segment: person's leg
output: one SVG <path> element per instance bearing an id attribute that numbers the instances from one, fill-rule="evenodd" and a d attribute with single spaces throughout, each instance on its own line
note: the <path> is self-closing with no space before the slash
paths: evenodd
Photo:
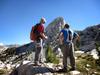
<path id="1" fill-rule="evenodd" d="M 34 64 L 38 64 L 39 62 L 39 58 L 41 50 L 41 47 L 37 47 L 36 49 L 34 62 L 36 63 Z"/>
<path id="2" fill-rule="evenodd" d="M 43 48 L 43 40 L 41 38 L 41 50 L 39 58 L 39 62 L 42 63 L 44 63 L 45 59 L 45 53 L 43 52 L 45 52 Z"/>
<path id="3" fill-rule="evenodd" d="M 36 42 L 36 46 L 35 57 L 34 61 L 36 65 L 37 64 L 38 66 L 39 62 L 40 56 L 42 46 L 41 48 L 41 40 L 37 41 Z"/>
<path id="4" fill-rule="evenodd" d="M 63 68 L 58 70 L 58 72 L 67 72 L 67 59 L 69 52 L 68 46 L 65 44 L 64 43 L 61 47 L 61 49 L 63 56 Z"/>
<path id="5" fill-rule="evenodd" d="M 75 70 L 76 68 L 75 62 L 74 49 L 73 42 L 70 46 L 70 51 L 69 55 L 71 66 L 72 67 L 71 70 Z"/>
<path id="6" fill-rule="evenodd" d="M 67 58 L 69 54 L 69 49 L 68 45 L 64 44 L 63 47 L 62 54 L 63 52 L 63 65 L 64 69 L 68 70 L 67 69 Z"/>

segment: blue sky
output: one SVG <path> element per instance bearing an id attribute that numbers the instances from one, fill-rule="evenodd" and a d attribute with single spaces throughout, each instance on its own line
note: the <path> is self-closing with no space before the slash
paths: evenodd
<path id="1" fill-rule="evenodd" d="M 9 44 L 22 44 L 29 43 L 30 41 L 29 37 L 31 28 L 35 23 L 39 22 L 40 19 L 43 15 L 47 20 L 46 26 L 55 19 L 55 18 L 60 16 L 64 18 L 66 22 L 68 22 L 71 26 L 72 29 L 77 30 L 82 30 L 89 26 L 93 25 L 100 24 L 100 0 L 0 0 L 0 43 Z"/>

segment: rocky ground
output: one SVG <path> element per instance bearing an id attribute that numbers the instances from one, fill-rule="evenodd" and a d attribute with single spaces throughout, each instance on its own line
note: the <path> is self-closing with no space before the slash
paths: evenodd
<path id="1" fill-rule="evenodd" d="M 54 71 L 58 71 L 57 70 L 62 68 L 62 63 L 61 63 L 62 61 L 60 57 L 60 62 L 59 64 L 47 63 L 42 63 L 41 66 L 34 66 L 34 63 L 31 61 L 25 60 L 21 62 L 18 64 L 13 64 L 9 63 L 7 64 L 6 62 L 6 64 L 2 62 L 0 62 L 0 75 L 100 75 L 100 66 L 97 66 L 95 61 L 96 59 L 94 61 L 93 54 L 95 51 L 89 52 L 90 53 L 85 53 L 82 51 L 75 51 L 75 54 L 76 58 L 75 56 L 76 62 L 77 70 L 73 71 L 69 71 L 65 73 L 58 73 Z M 69 67 L 70 69 L 70 66 Z"/>
<path id="2" fill-rule="evenodd" d="M 4 71 L 5 73 L 4 74 L 2 73 L 0 73 L 0 75 L 59 75 L 57 74 L 62 75 L 66 74 L 69 75 L 80 75 L 82 74 L 78 71 L 72 71 L 64 73 L 58 73 L 54 71 L 58 71 L 56 70 L 61 69 L 62 66 L 60 65 L 58 65 L 50 63 L 44 63 L 40 66 L 34 66 L 34 64 L 28 61 L 24 61 L 23 64 L 22 64 L 16 68 L 12 68 L 11 70 L 10 66 L 11 68 L 11 64 L 9 67 L 7 65 L 6 67 L 2 69 L 2 72 Z"/>

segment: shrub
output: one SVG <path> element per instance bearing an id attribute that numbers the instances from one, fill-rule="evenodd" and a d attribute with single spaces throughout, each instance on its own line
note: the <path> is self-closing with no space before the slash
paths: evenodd
<path id="1" fill-rule="evenodd" d="M 7 72 L 6 69 L 0 69 L 0 75 L 3 75 Z"/>
<path id="2" fill-rule="evenodd" d="M 54 54 L 53 50 L 50 45 L 48 45 L 46 51 L 46 62 L 55 63 L 53 64 L 58 64 L 59 63 L 59 59 L 57 58 L 55 52 Z"/>

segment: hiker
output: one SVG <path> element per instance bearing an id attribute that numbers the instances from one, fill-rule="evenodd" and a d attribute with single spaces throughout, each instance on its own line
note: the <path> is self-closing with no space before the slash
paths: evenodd
<path id="1" fill-rule="evenodd" d="M 31 34 L 30 33 L 30 38 L 35 44 L 35 49 L 36 47 L 35 53 L 35 57 L 34 61 L 35 65 L 40 66 L 38 65 L 42 65 L 39 63 L 43 62 L 41 58 L 41 51 L 43 48 L 43 40 L 47 39 L 47 37 L 44 33 L 44 25 L 46 21 L 45 18 L 41 18 L 40 23 L 39 23 L 32 27 Z"/>
<path id="2" fill-rule="evenodd" d="M 67 72 L 67 59 L 69 56 L 71 67 L 70 71 L 77 69 L 76 68 L 75 62 L 74 49 L 73 39 L 77 38 L 75 39 L 79 40 L 79 36 L 76 32 L 72 31 L 69 27 L 71 27 L 67 24 L 65 24 L 64 28 L 61 30 L 59 36 L 60 44 L 63 56 L 63 68 L 58 70 L 58 72 Z"/>

